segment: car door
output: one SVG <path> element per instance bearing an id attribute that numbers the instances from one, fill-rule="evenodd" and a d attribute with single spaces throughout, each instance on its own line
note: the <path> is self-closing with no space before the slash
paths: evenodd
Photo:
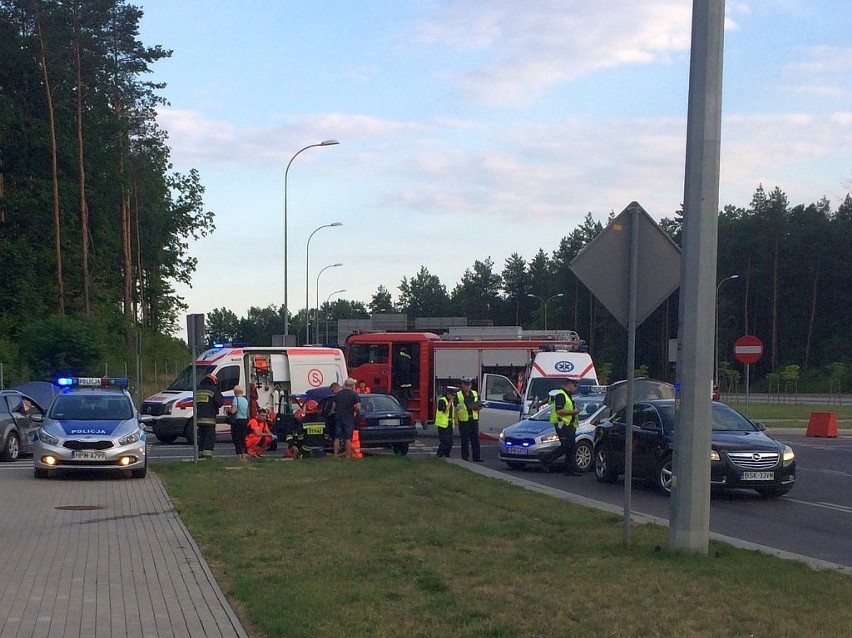
<path id="1" fill-rule="evenodd" d="M 654 478 L 660 454 L 661 447 L 664 443 L 663 438 L 662 421 L 655 407 L 645 403 L 638 403 L 634 405 L 633 454 L 633 460 L 634 476 L 645 479 Z"/>
<path id="2" fill-rule="evenodd" d="M 489 373 L 483 375 L 483 387 L 479 398 L 482 405 L 479 414 L 479 424 L 481 432 L 498 435 L 505 428 L 517 422 L 519 417 L 521 402 L 521 397 L 511 380 L 502 375 Z"/>
<path id="3" fill-rule="evenodd" d="M 32 399 L 23 395 L 6 395 L 4 398 L 5 404 L 5 408 L 4 412 L 8 412 L 20 436 L 20 451 L 23 453 L 30 453 L 32 449 L 32 441 L 33 435 L 39 424 L 35 422 L 30 418 L 32 414 L 42 414 L 42 411 Z M 28 410 L 21 411 L 22 399 L 26 400 L 30 406 Z"/>

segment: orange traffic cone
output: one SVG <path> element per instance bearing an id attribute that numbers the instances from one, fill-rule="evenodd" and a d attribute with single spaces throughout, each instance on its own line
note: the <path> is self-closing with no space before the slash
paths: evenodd
<path id="1" fill-rule="evenodd" d="M 363 459 L 363 454 L 361 450 L 359 433 L 358 429 L 353 430 L 351 445 L 352 443 L 352 458 L 357 459 Z"/>

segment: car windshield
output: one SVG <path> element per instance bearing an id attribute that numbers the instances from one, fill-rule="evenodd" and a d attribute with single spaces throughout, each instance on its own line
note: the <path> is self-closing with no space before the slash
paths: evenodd
<path id="1" fill-rule="evenodd" d="M 402 409 L 399 403 L 391 396 L 373 395 L 361 396 L 362 412 L 401 412 Z"/>
<path id="2" fill-rule="evenodd" d="M 712 425 L 712 431 L 717 432 L 752 432 L 759 431 L 757 427 L 750 421 L 734 409 L 722 403 L 714 403 L 712 407 L 713 422 Z M 659 411 L 663 416 L 665 421 L 669 424 L 674 423 L 674 404 L 666 406 L 658 407 Z"/>
<path id="3" fill-rule="evenodd" d="M 183 369 L 176 379 L 168 386 L 167 390 L 186 391 L 192 391 L 194 386 L 193 383 L 193 366 L 190 365 Z M 214 365 L 196 366 L 196 377 L 199 381 L 204 378 L 207 374 L 213 372 L 216 366 Z"/>
<path id="4" fill-rule="evenodd" d="M 106 420 L 126 420 L 132 418 L 134 414 L 133 406 L 129 398 L 120 394 L 107 394 L 97 395 L 72 393 L 58 396 L 51 407 L 49 417 L 56 420 L 83 420 L 87 421 Z"/>

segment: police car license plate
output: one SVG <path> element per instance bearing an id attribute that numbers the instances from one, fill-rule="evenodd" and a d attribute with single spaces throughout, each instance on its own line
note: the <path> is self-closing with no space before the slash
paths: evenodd
<path id="1" fill-rule="evenodd" d="M 742 473 L 742 480 L 774 480 L 774 472 L 746 471 Z"/>
<path id="2" fill-rule="evenodd" d="M 401 424 L 401 420 L 397 418 L 395 419 L 379 419 L 379 426 L 397 426 Z"/>
<path id="3" fill-rule="evenodd" d="M 527 455 L 528 451 L 526 448 L 520 447 L 507 447 L 505 452 L 511 455 Z"/>
<path id="4" fill-rule="evenodd" d="M 80 450 L 82 451 L 74 451 L 72 454 L 73 458 L 77 460 L 106 460 L 106 452 L 102 451 Z"/>

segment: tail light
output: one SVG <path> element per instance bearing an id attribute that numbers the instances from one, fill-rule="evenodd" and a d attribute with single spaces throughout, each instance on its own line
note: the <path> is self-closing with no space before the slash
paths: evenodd
<path id="1" fill-rule="evenodd" d="M 367 421 L 365 416 L 361 415 L 360 414 L 356 421 L 356 425 L 359 429 L 362 427 L 366 427 L 367 425 Z"/>

